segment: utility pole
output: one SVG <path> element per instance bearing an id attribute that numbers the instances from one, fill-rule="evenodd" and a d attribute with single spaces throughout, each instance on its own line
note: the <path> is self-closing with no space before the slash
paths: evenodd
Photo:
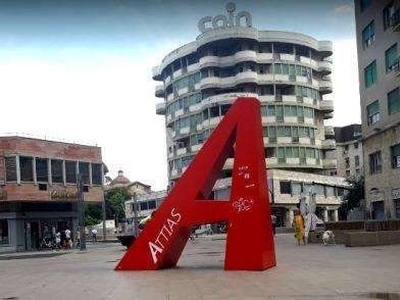
<path id="1" fill-rule="evenodd" d="M 78 201 L 78 218 L 79 222 L 80 240 L 80 250 L 86 250 L 86 246 L 85 227 L 85 217 L 84 202 L 83 181 L 82 176 L 79 172 L 77 175 Z"/>
<path id="2" fill-rule="evenodd" d="M 138 235 L 139 230 L 138 225 L 138 216 L 137 197 L 136 190 L 133 194 L 133 200 L 134 220 L 134 234 L 136 238 Z"/>
<path id="3" fill-rule="evenodd" d="M 104 191 L 103 195 L 103 199 L 104 197 L 102 204 L 102 208 L 103 224 L 103 241 L 106 241 L 106 215 L 105 204 L 106 198 L 106 194 Z"/>

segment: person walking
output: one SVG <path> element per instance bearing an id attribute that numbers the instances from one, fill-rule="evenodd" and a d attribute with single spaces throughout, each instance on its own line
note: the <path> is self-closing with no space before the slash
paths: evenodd
<path id="1" fill-rule="evenodd" d="M 276 232 L 276 225 L 277 219 L 275 215 L 273 214 L 271 216 L 271 220 L 273 233 L 275 236 Z"/>
<path id="2" fill-rule="evenodd" d="M 306 244 L 305 235 L 304 220 L 299 210 L 296 210 L 295 213 L 294 219 L 292 225 L 293 226 L 295 227 L 295 237 L 297 241 L 297 243 L 299 246 L 302 239 L 303 241 L 304 246 Z"/>
<path id="3" fill-rule="evenodd" d="M 71 232 L 68 228 L 65 231 L 65 235 L 66 241 L 65 245 L 66 249 L 68 249 L 72 248 Z"/>
<path id="4" fill-rule="evenodd" d="M 61 235 L 60 231 L 57 230 L 55 237 L 55 239 L 56 249 L 60 249 L 62 248 L 61 243 Z"/>
<path id="5" fill-rule="evenodd" d="M 93 228 L 91 232 L 92 237 L 92 241 L 94 245 L 97 241 L 97 232 L 96 228 Z"/>

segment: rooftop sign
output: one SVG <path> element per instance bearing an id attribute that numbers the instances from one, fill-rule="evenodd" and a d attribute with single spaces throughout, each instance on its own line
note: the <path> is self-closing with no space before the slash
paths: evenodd
<path id="1" fill-rule="evenodd" d="M 226 9 L 229 15 L 227 16 L 221 14 L 214 17 L 208 16 L 201 18 L 198 23 L 198 29 L 203 33 L 204 33 L 213 29 L 228 28 L 236 27 L 252 27 L 252 17 L 250 13 L 245 11 L 242 11 L 234 15 L 236 9 L 236 5 L 231 2 L 226 5 Z M 242 19 L 245 21 L 243 26 L 241 24 Z"/>

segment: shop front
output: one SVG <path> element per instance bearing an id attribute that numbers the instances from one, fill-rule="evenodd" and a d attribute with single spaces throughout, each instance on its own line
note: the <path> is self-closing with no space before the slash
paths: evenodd
<path id="1" fill-rule="evenodd" d="M 21 203 L 5 204 L 1 205 L 0 216 L 0 252 L 23 251 L 29 251 L 42 249 L 43 240 L 47 237 L 53 240 L 57 231 L 63 234 L 67 228 L 76 234 L 78 223 L 77 212 L 76 207 L 76 203 L 67 202 L 47 203 L 40 202 L 30 203 Z"/>

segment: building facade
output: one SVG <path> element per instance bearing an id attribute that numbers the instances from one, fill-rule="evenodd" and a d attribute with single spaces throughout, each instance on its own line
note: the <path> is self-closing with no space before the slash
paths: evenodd
<path id="1" fill-rule="evenodd" d="M 9 137 L 0 137 L 0 251 L 19 251 L 39 249 L 45 230 L 52 230 L 53 234 L 55 230 L 64 230 L 68 228 L 75 233 L 78 225 L 77 204 L 78 195 L 77 184 L 77 173 L 81 174 L 84 185 L 84 201 L 103 202 L 103 175 L 106 167 L 102 164 L 101 148 L 97 147 L 51 141 L 15 136 Z"/>
<path id="2" fill-rule="evenodd" d="M 360 88 L 360 100 L 362 120 L 362 132 L 365 172 L 365 186 L 366 204 L 372 218 L 378 219 L 393 218 L 400 218 L 400 85 L 400 70 L 399 66 L 400 44 L 400 0 L 355 0 L 355 11 Z"/>
<path id="3" fill-rule="evenodd" d="M 163 83 L 156 87 L 155 95 L 164 100 L 156 106 L 156 112 L 165 116 L 167 141 L 168 173 L 170 185 L 179 179 L 214 128 L 216 127 L 235 99 L 239 96 L 257 97 L 261 103 L 261 108 L 266 164 L 269 169 L 283 169 L 295 180 L 298 173 L 311 174 L 320 174 L 336 168 L 336 160 L 327 156 L 327 152 L 335 149 L 334 132 L 332 127 L 324 126 L 324 120 L 333 117 L 333 101 L 328 99 L 332 89 L 330 75 L 332 71 L 332 44 L 328 41 L 318 41 L 311 37 L 297 33 L 278 31 L 261 31 L 252 27 L 251 15 L 244 11 L 236 13 L 234 4 L 230 3 L 227 6 L 227 16 L 219 15 L 213 18 L 209 16 L 201 19 L 198 24 L 201 33 L 196 40 L 173 51 L 164 58 L 161 64 L 153 69 L 153 79 Z M 233 159 L 228 159 L 222 171 L 221 180 L 232 177 Z M 338 195 L 330 204 L 337 209 L 341 201 Z M 287 203 L 286 209 L 291 210 L 291 203 Z"/>
<path id="4" fill-rule="evenodd" d="M 353 124 L 348 126 L 340 127 L 334 127 L 336 146 L 336 150 L 329 152 L 327 157 L 336 158 L 337 162 L 337 169 L 333 171 L 330 171 L 329 175 L 342 177 L 349 178 L 360 178 L 363 174 L 363 157 L 361 137 L 361 124 Z"/>

